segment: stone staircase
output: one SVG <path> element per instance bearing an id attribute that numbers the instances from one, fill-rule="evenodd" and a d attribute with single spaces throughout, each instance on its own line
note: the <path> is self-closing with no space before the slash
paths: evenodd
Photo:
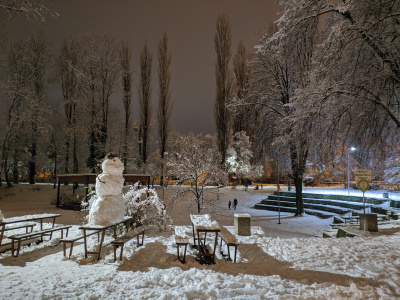
<path id="1" fill-rule="evenodd" d="M 303 193 L 303 197 L 304 209 L 306 214 L 315 215 L 321 218 L 327 218 L 337 216 L 350 215 L 354 211 L 359 211 L 363 209 L 363 198 L 359 196 L 331 195 L 325 194 Z M 295 213 L 296 209 L 295 192 L 274 192 L 274 194 L 263 200 L 259 203 L 255 205 L 255 209 L 263 209 L 273 211 L 278 211 L 279 207 L 281 212 L 288 212 Z M 365 198 L 366 208 L 380 204 L 386 199 L 372 198 Z"/>

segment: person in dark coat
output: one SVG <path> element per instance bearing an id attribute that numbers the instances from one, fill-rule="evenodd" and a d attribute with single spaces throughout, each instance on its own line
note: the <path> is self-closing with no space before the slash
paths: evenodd
<path id="1" fill-rule="evenodd" d="M 233 202 L 233 207 L 235 211 L 238 203 L 238 200 L 235 198 Z"/>
<path id="2" fill-rule="evenodd" d="M 232 205 L 231 200 L 229 200 L 228 205 L 229 211 L 231 208 L 231 203 Z"/>

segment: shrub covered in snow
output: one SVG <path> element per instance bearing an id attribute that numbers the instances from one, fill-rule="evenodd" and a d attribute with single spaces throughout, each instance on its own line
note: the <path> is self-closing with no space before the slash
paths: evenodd
<path id="1" fill-rule="evenodd" d="M 154 188 L 144 187 L 140 188 L 138 183 L 137 183 L 131 187 L 129 191 L 124 194 L 123 197 L 125 205 L 125 215 L 134 217 L 135 226 L 145 225 L 152 224 L 157 225 L 160 229 L 164 229 L 171 224 L 171 220 L 167 217 L 165 209 L 165 204 L 161 202 Z M 149 195 L 147 198 L 147 193 Z"/>

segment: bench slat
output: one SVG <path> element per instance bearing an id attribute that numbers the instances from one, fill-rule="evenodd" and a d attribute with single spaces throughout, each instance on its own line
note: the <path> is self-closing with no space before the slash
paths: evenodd
<path id="1" fill-rule="evenodd" d="M 222 240 L 224 240 L 227 246 L 229 261 L 230 259 L 230 248 L 231 246 L 235 248 L 234 255 L 234 261 L 232 262 L 236 263 L 237 246 L 239 245 L 239 244 L 235 236 L 226 229 L 225 227 L 221 226 L 221 230 L 219 235 L 221 238 L 221 247 L 222 245 Z M 221 252 L 222 254 L 222 249 Z"/>
<path id="2" fill-rule="evenodd" d="M 68 230 L 73 226 L 69 225 L 61 225 L 63 226 L 58 226 L 43 230 L 34 232 L 32 232 L 25 234 L 21 234 L 8 237 L 12 242 L 12 255 L 16 257 L 19 255 L 20 248 L 21 246 L 21 241 L 23 240 L 27 240 L 36 237 L 41 237 L 41 240 L 43 240 L 43 236 L 49 233 L 50 233 L 50 239 L 52 236 L 52 232 L 60 230 L 61 232 L 61 237 L 63 237 L 63 232 L 64 228 L 66 231 L 66 235 L 68 235 Z M 15 250 L 14 244 L 15 246 L 15 241 L 19 241 L 17 243 L 17 247 Z M 16 254 L 13 253 L 16 251 Z"/>
<path id="3" fill-rule="evenodd" d="M 145 230 L 146 229 L 142 226 L 140 226 L 131 231 L 129 231 L 122 236 L 118 238 L 116 238 L 113 242 L 112 240 L 112 244 L 126 243 L 126 242 L 140 234 L 142 234 Z"/>
<path id="4" fill-rule="evenodd" d="M 48 233 L 63 229 L 68 229 L 72 226 L 70 225 L 66 225 L 62 226 L 59 226 L 39 231 L 35 231 L 28 233 L 23 234 L 15 235 L 8 237 L 8 238 L 17 240 L 26 238 L 31 237 L 33 237 L 41 235 L 45 233 Z"/>
<path id="5" fill-rule="evenodd" d="M 16 225 L 18 226 L 7 227 L 3 230 L 6 231 L 18 229 L 30 227 L 32 227 L 32 228 L 38 224 L 35 223 L 24 223 L 26 224 Z"/>
<path id="6" fill-rule="evenodd" d="M 228 244 L 233 245 L 238 244 L 238 242 L 235 236 L 226 229 L 225 227 L 221 226 L 221 230 L 219 234 L 224 241 Z"/>
<path id="7" fill-rule="evenodd" d="M 185 237 L 183 237 L 175 236 L 175 243 L 178 244 L 188 244 L 189 242 L 189 238 Z"/>

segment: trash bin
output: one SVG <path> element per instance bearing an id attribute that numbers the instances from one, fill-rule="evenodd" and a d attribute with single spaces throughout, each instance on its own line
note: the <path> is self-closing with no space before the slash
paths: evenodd
<path id="1" fill-rule="evenodd" d="M 360 230 L 364 230 L 372 232 L 378 232 L 377 215 L 378 214 L 360 214 Z"/>
<path id="2" fill-rule="evenodd" d="M 235 234 L 240 235 L 246 236 L 250 236 L 251 234 L 251 226 L 250 222 L 251 216 L 250 214 L 234 214 L 234 226 Z"/>

